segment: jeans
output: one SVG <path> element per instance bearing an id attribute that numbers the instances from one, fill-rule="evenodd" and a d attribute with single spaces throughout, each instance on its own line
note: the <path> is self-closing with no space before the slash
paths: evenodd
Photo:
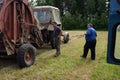
<path id="1" fill-rule="evenodd" d="M 96 42 L 98 41 L 95 40 L 91 40 L 93 41 L 86 41 L 85 45 L 84 46 L 84 50 L 83 57 L 86 58 L 88 53 L 89 49 L 91 50 L 91 59 L 94 60 L 95 60 L 96 53 L 95 52 Z"/>
<path id="2" fill-rule="evenodd" d="M 56 54 L 57 56 L 60 55 L 60 38 L 58 37 L 55 38 L 55 42 Z"/>

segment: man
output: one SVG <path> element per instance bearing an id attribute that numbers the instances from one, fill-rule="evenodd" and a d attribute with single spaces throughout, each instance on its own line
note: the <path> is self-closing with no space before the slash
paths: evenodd
<path id="1" fill-rule="evenodd" d="M 94 29 L 92 24 L 90 22 L 87 26 L 88 28 L 85 34 L 84 33 L 86 41 L 86 42 L 84 46 L 84 52 L 82 56 L 80 57 L 86 58 L 88 53 L 89 48 L 91 51 L 91 59 L 94 60 L 95 60 L 95 56 L 96 52 L 95 54 L 96 41 L 97 34 L 95 29 Z"/>
<path id="2" fill-rule="evenodd" d="M 58 27 L 56 22 L 52 22 L 52 24 L 54 28 L 54 35 L 55 45 L 56 53 L 54 57 L 56 57 L 60 55 L 60 39 L 61 33 L 61 29 Z"/>
<path id="3" fill-rule="evenodd" d="M 48 38 L 48 42 L 49 40 L 52 48 L 53 50 L 55 47 L 53 41 L 54 43 L 53 36 L 54 32 L 54 28 L 52 24 L 52 20 L 50 20 L 49 25 L 47 29 L 49 33 Z"/>

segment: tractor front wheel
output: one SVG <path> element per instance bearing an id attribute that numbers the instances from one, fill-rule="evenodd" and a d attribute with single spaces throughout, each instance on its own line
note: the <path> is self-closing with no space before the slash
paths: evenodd
<path id="1" fill-rule="evenodd" d="M 63 39 L 64 43 L 68 43 L 69 41 L 69 34 L 70 33 L 66 32 L 63 37 Z"/>

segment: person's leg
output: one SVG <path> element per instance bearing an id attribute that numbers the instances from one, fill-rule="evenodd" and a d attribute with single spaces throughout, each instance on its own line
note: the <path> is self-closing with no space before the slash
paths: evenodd
<path id="1" fill-rule="evenodd" d="M 54 43 L 53 31 L 50 31 L 49 34 L 50 40 L 50 44 L 53 50 L 55 48 Z"/>
<path id="2" fill-rule="evenodd" d="M 60 39 L 58 39 L 57 43 L 58 42 L 57 44 L 57 48 L 56 51 L 57 49 L 56 54 L 59 55 L 60 55 Z"/>
<path id="3" fill-rule="evenodd" d="M 91 59 L 94 60 L 95 60 L 96 55 L 95 50 L 96 44 L 96 40 L 95 40 L 91 42 L 91 48 L 90 46 L 91 54 Z"/>
<path id="4" fill-rule="evenodd" d="M 43 42 L 46 43 L 45 38 L 44 30 L 41 30 L 42 38 L 43 38 Z"/>
<path id="5" fill-rule="evenodd" d="M 86 58 L 88 53 L 89 47 L 90 46 L 89 42 L 86 42 L 84 46 L 84 52 L 82 56 L 82 57 Z"/>
<path id="6" fill-rule="evenodd" d="M 58 37 L 57 39 L 56 37 L 55 42 L 56 54 L 55 58 L 56 57 L 60 55 L 60 41 Z"/>

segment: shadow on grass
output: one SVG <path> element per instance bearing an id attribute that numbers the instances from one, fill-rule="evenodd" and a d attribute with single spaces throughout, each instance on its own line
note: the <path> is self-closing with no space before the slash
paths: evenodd
<path id="1" fill-rule="evenodd" d="M 0 56 L 0 69 L 7 68 L 9 68 L 20 69 L 18 65 L 16 55 L 12 56 Z M 49 46 L 47 47 L 43 47 L 39 49 L 37 49 L 37 55 L 35 56 L 40 55 L 49 51 L 52 50 Z M 46 55 L 47 55 L 47 54 L 46 53 Z M 37 57 L 36 56 L 36 58 L 37 58 Z"/>
<path id="2" fill-rule="evenodd" d="M 17 64 L 17 61 L 16 56 L 1 56 L 0 59 L 0 69 L 7 67 L 13 67 L 14 65 L 14 68 L 19 68 Z"/>
<path id="3" fill-rule="evenodd" d="M 41 55 L 43 53 L 53 50 L 50 46 L 46 46 L 42 47 L 36 50 L 38 51 L 37 52 L 36 51 L 37 55 Z"/>

